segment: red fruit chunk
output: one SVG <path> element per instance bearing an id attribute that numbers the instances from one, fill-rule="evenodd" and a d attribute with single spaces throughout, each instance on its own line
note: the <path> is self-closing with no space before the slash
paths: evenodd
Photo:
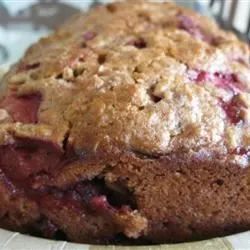
<path id="1" fill-rule="evenodd" d="M 102 195 L 101 196 L 97 196 L 92 198 L 89 203 L 91 208 L 97 211 L 101 212 L 105 212 L 111 209 L 112 210 L 113 210 L 109 203 L 108 202 L 106 196 Z"/>
<path id="2" fill-rule="evenodd" d="M 186 31 L 191 34 L 193 34 L 197 32 L 198 25 L 194 23 L 194 22 L 190 17 L 183 15 L 179 14 L 181 15 L 178 15 L 179 23 L 179 28 L 180 28 Z"/>
<path id="3" fill-rule="evenodd" d="M 250 149 L 243 148 L 241 147 L 236 147 L 238 148 L 234 149 L 233 154 L 243 155 L 247 155 L 250 156 Z"/>
<path id="4" fill-rule="evenodd" d="M 228 102 L 226 102 L 222 101 L 222 107 L 227 115 L 231 123 L 236 124 L 243 120 L 242 115 L 242 107 L 244 107 L 244 105 L 238 100 L 237 96 L 235 96 Z"/>
<path id="5" fill-rule="evenodd" d="M 179 28 L 186 31 L 191 35 L 202 40 L 203 40 L 203 36 L 199 27 L 190 17 L 183 15 L 179 14 L 181 15 L 178 15 L 179 23 Z"/>
<path id="6" fill-rule="evenodd" d="M 202 82 L 210 80 L 211 77 L 209 73 L 204 71 L 202 71 L 198 73 L 196 81 L 197 80 L 198 82 Z"/>
<path id="7" fill-rule="evenodd" d="M 214 44 L 214 38 L 204 33 L 199 26 L 199 25 L 194 22 L 191 18 L 185 15 L 180 14 L 178 15 L 179 23 L 179 28 L 186 31 L 187 32 L 192 36 L 196 38 L 204 41 L 209 43 L 210 44 Z"/>
<path id="8" fill-rule="evenodd" d="M 42 98 L 40 93 L 36 93 L 28 95 L 21 96 L 17 96 L 14 92 L 12 92 L 4 98 L 0 104 L 0 108 L 4 108 L 8 111 L 15 122 L 30 123 L 37 123 L 38 121 L 37 112 L 38 114 L 38 109 L 39 109 Z"/>
<path id="9" fill-rule="evenodd" d="M 23 180 L 39 172 L 43 171 L 45 172 L 56 167 L 60 161 L 62 156 L 62 152 L 59 147 L 53 144 L 54 143 L 44 141 L 25 138 L 20 139 L 18 137 L 13 144 L 6 145 L 0 146 L 0 166 L 6 176 L 12 180 Z"/>
<path id="10" fill-rule="evenodd" d="M 191 81 L 195 81 L 197 84 L 201 84 L 207 81 L 212 83 L 216 86 L 233 92 L 234 96 L 229 102 L 225 102 L 221 99 L 221 104 L 231 123 L 236 124 L 243 120 L 242 113 L 242 107 L 244 107 L 244 105 L 239 99 L 237 93 L 239 93 L 242 89 L 243 91 L 243 85 L 242 87 L 241 82 L 238 81 L 236 74 L 227 73 L 223 73 L 219 72 L 211 73 L 203 71 L 193 70 L 189 70 L 187 73 L 188 77 Z"/>
<path id="11" fill-rule="evenodd" d="M 229 73 L 227 74 L 219 72 L 216 72 L 213 77 L 213 79 L 216 85 L 222 88 L 231 90 L 232 91 L 235 93 L 237 93 L 241 90 L 243 90 L 243 88 L 241 84 L 238 80 L 236 75 L 232 73 L 231 74 Z"/>
<path id="12" fill-rule="evenodd" d="M 198 83 L 202 83 L 206 81 L 210 81 L 214 82 L 214 78 L 213 80 L 214 75 L 208 72 L 196 70 L 188 70 L 187 75 L 189 79 L 189 80 L 194 81 Z"/>
<path id="13" fill-rule="evenodd" d="M 83 34 L 83 38 L 87 41 L 92 40 L 96 35 L 96 33 L 92 31 L 88 31 Z"/>
<path id="14" fill-rule="evenodd" d="M 239 81 L 236 75 L 232 73 L 225 73 L 219 72 L 211 73 L 203 71 L 195 70 L 189 70 L 188 73 L 188 78 L 193 81 L 195 81 L 200 84 L 206 81 L 213 83 L 216 86 L 225 89 L 229 90 L 236 94 L 237 93 L 244 89 L 242 85 Z"/>

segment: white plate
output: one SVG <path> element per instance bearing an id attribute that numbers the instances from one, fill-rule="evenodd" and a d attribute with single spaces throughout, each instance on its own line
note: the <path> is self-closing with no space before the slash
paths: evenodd
<path id="1" fill-rule="evenodd" d="M 0 230 L 0 250 L 102 250 L 143 250 L 250 250 L 250 231 L 222 238 L 217 238 L 209 240 L 189 243 L 175 244 L 170 244 L 150 246 L 127 247 L 117 246 L 98 246 L 83 244 L 76 244 L 63 241 L 56 241 L 38 238 L 20 234 L 1 229 Z"/>

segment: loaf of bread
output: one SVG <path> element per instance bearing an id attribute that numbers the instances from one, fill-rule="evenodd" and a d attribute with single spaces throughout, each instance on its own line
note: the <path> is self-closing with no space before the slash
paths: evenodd
<path id="1" fill-rule="evenodd" d="M 86 13 L 75 16 L 51 35 L 42 39 L 27 50 L 23 58 L 4 76 L 0 86 L 0 227 L 11 230 L 49 238 L 96 244 L 150 244 L 191 241 L 226 235 L 250 229 L 250 51 L 248 45 L 240 41 L 231 33 L 223 31 L 212 21 L 193 12 L 171 3 L 160 3 L 135 0 L 99 6 Z"/>

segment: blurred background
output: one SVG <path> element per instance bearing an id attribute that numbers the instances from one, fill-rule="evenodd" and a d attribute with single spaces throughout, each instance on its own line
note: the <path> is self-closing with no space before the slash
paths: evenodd
<path id="1" fill-rule="evenodd" d="M 80 11 L 85 11 L 93 6 L 107 2 L 111 2 L 113 0 L 0 0 L 0 65 L 6 64 L 7 65 L 16 61 L 21 57 L 28 46 L 36 41 L 41 37 L 46 35 L 58 26 L 70 16 Z M 227 29 L 232 30 L 238 34 L 244 40 L 249 41 L 250 35 L 250 0 L 174 0 L 179 4 L 196 10 L 205 15 L 210 16 L 218 21 L 220 25 Z M 162 0 L 154 0 L 158 2 Z"/>

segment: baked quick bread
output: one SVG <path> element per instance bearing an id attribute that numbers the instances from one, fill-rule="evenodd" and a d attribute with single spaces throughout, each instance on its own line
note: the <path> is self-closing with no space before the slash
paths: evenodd
<path id="1" fill-rule="evenodd" d="M 22 60 L 12 67 L 1 82 L 0 121 L 0 227 L 46 237 L 87 243 L 110 244 L 148 244 L 189 241 L 230 234 L 250 229 L 250 69 L 250 53 L 248 45 L 238 40 L 233 34 L 220 30 L 215 23 L 193 12 L 170 3 L 153 3 L 135 0 L 100 6 L 83 15 L 76 16 L 51 35 L 29 48 Z"/>

